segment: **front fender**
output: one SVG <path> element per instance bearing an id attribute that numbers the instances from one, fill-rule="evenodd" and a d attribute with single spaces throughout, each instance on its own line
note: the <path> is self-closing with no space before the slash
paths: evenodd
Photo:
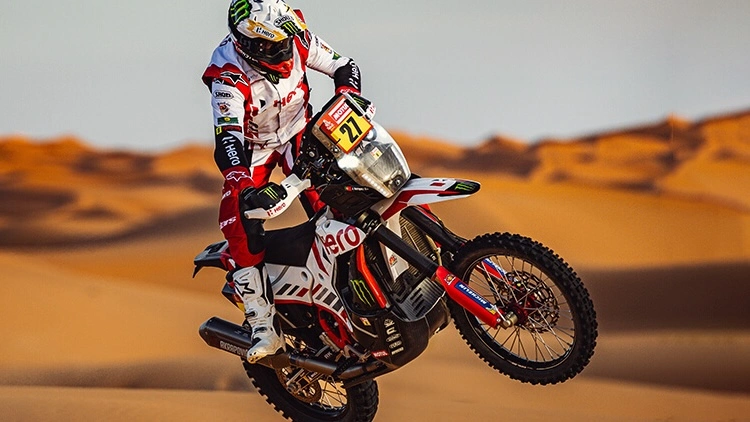
<path id="1" fill-rule="evenodd" d="M 392 197 L 375 204 L 372 208 L 377 212 L 386 220 L 399 212 L 409 206 L 429 204 L 467 197 L 479 191 L 480 185 L 478 182 L 469 180 L 452 178 L 411 178 L 397 194 Z"/>

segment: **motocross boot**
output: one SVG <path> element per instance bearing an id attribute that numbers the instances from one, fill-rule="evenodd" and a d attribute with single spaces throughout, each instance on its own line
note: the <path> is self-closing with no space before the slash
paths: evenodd
<path id="1" fill-rule="evenodd" d="M 253 345 L 248 351 L 246 356 L 249 363 L 255 363 L 264 357 L 276 354 L 285 350 L 285 345 L 279 324 L 275 324 L 275 317 L 276 313 L 273 301 L 273 293 L 264 266 L 255 267 L 247 267 L 236 270 L 232 275 L 235 291 L 242 299 L 244 305 L 246 322 L 252 330 L 251 338 Z"/>

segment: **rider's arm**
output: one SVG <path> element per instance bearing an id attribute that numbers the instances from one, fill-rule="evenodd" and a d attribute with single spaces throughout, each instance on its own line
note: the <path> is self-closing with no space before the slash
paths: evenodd
<path id="1" fill-rule="evenodd" d="M 204 80 L 211 92 L 211 101 L 213 112 L 215 143 L 214 160 L 227 181 L 231 182 L 229 175 L 238 172 L 249 178 L 249 162 L 245 153 L 243 127 L 245 109 L 244 105 L 245 99 L 249 93 L 249 88 L 245 76 L 237 69 L 224 67 L 220 68 L 209 68 L 204 76 Z"/>
<path id="2" fill-rule="evenodd" d="M 336 93 L 347 92 L 352 92 L 358 94 L 361 92 L 361 74 L 359 68 L 351 58 L 339 55 L 327 43 L 310 31 L 307 31 L 306 37 L 309 41 L 309 52 L 306 64 L 310 68 L 325 74 L 334 79 Z"/>

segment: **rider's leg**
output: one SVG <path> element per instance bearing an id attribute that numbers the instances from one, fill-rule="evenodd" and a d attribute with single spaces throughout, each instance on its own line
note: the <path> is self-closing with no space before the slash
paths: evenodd
<path id="1" fill-rule="evenodd" d="M 274 325 L 275 310 L 272 291 L 264 265 L 265 250 L 263 220 L 248 219 L 243 215 L 246 208 L 239 193 L 226 191 L 230 188 L 226 184 L 220 208 L 220 226 L 229 244 L 230 253 L 237 266 L 236 270 L 231 274 L 235 291 L 242 299 L 245 310 L 246 321 L 252 330 L 253 347 L 249 349 L 247 359 L 252 363 L 285 348 L 279 324 Z M 258 187 L 267 183 L 279 154 L 273 150 L 252 152 L 253 164 L 251 168 L 252 180 L 252 187 Z"/>
<path id="2" fill-rule="evenodd" d="M 254 363 L 266 356 L 272 355 L 284 350 L 285 345 L 279 325 L 275 318 L 276 313 L 273 301 L 273 293 L 264 266 L 262 265 L 241 268 L 235 271 L 232 275 L 235 292 L 242 298 L 245 311 L 245 318 L 251 329 L 253 346 L 247 352 L 247 359 L 249 363 Z"/>

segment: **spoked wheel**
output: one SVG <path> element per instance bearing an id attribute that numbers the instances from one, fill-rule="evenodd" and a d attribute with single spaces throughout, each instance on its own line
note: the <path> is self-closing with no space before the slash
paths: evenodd
<path id="1" fill-rule="evenodd" d="M 300 422 L 329 421 L 356 422 L 369 422 L 373 420 L 378 406 L 378 390 L 376 382 L 372 380 L 344 389 L 341 383 L 329 376 L 295 367 L 289 367 L 281 369 L 273 369 L 260 365 L 243 362 L 246 372 L 261 395 L 265 396 L 267 402 L 273 405 L 276 410 L 289 420 Z M 288 347 L 295 347 L 304 353 L 315 354 L 316 351 L 291 336 L 286 335 Z"/>
<path id="2" fill-rule="evenodd" d="M 455 255 L 451 269 L 460 278 L 486 299 L 505 311 L 513 312 L 519 319 L 510 329 L 494 328 L 482 322 L 456 303 L 450 302 L 451 311 L 455 324 L 463 338 L 476 353 L 492 367 L 514 379 L 535 384 L 550 384 L 564 381 L 580 373 L 593 355 L 597 334 L 596 316 L 589 294 L 576 274 L 563 260 L 538 242 L 518 235 L 496 233 L 482 236 L 466 243 Z"/>

